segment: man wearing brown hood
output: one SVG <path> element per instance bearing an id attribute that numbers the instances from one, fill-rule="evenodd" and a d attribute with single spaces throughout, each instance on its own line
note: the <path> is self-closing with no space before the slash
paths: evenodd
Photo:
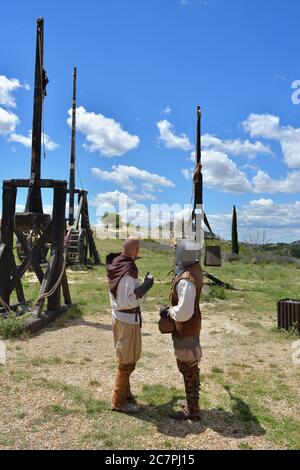
<path id="1" fill-rule="evenodd" d="M 138 258 L 140 246 L 140 242 L 138 239 L 130 238 L 124 242 L 123 249 L 123 253 L 117 254 L 111 254 L 107 256 L 106 265 L 112 310 L 112 320 L 114 343 L 116 352 L 117 366 L 114 391 L 112 401 L 112 410 L 127 413 L 134 413 L 138 411 L 136 407 L 128 403 L 128 401 L 134 401 L 130 388 L 130 376 L 135 369 L 137 363 L 140 358 L 142 345 L 141 334 L 142 321 L 140 305 L 147 292 L 152 288 L 154 281 L 153 277 L 149 272 L 146 276 L 143 284 L 139 281 L 138 274 L 138 269 L 135 262 Z"/>

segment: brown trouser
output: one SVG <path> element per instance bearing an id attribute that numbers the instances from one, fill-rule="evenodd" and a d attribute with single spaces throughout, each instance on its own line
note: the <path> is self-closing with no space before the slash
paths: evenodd
<path id="1" fill-rule="evenodd" d="M 134 325 L 125 323 L 118 320 L 113 317 L 112 321 L 114 342 L 117 357 L 120 362 L 124 364 L 136 364 L 141 356 L 142 340 L 141 333 L 141 329 L 140 325 Z"/>
<path id="2" fill-rule="evenodd" d="M 112 405 L 114 409 L 120 409 L 126 404 L 126 400 L 131 397 L 130 382 L 130 376 L 135 369 L 136 364 L 140 358 L 141 354 L 141 347 L 142 343 L 141 338 L 141 329 L 140 325 L 127 324 L 118 320 L 113 317 L 112 321 L 114 342 L 117 359 L 117 366 L 114 391 L 112 401 Z"/>
<path id="3" fill-rule="evenodd" d="M 198 334 L 197 336 L 190 338 L 178 339 L 174 337 L 173 338 L 174 353 L 176 358 L 180 361 L 184 363 L 191 364 L 199 364 L 201 360 L 202 356 L 202 351 L 200 343 L 200 338 Z"/>

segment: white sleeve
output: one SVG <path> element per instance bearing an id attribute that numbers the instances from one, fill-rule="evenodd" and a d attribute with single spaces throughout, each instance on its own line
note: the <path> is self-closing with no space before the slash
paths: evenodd
<path id="1" fill-rule="evenodd" d="M 196 288 L 193 282 L 189 280 L 184 279 L 179 282 L 177 287 L 178 299 L 178 305 L 169 309 L 170 317 L 177 322 L 185 322 L 189 320 L 193 316 L 194 312 L 194 308 L 196 293 Z"/>
<path id="2" fill-rule="evenodd" d="M 117 296 L 116 300 L 117 300 L 118 309 L 122 309 L 127 310 L 135 308 L 140 306 L 142 299 L 137 299 L 134 291 L 136 286 L 135 281 L 132 277 L 127 275 L 123 277 L 119 283 L 117 291 Z"/>

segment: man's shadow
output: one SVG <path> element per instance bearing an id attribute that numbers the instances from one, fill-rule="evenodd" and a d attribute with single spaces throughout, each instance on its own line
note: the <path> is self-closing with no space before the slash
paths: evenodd
<path id="1" fill-rule="evenodd" d="M 157 425 L 157 431 L 166 436 L 184 438 L 192 434 L 196 435 L 203 433 L 206 429 L 210 429 L 225 437 L 240 439 L 251 436 L 261 436 L 265 434 L 265 431 L 260 424 L 259 420 L 253 415 L 249 406 L 240 398 L 232 394 L 229 387 L 224 387 L 228 393 L 232 404 L 230 412 L 220 408 L 208 410 L 201 410 L 201 419 L 198 421 L 176 421 L 167 415 L 173 412 L 178 400 L 183 398 L 179 396 L 175 396 L 168 402 L 162 405 L 155 406 L 147 405 L 139 405 L 140 413 L 137 418 Z"/>

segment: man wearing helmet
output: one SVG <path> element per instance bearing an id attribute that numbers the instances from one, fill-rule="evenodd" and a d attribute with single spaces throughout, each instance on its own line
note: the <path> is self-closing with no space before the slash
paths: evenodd
<path id="1" fill-rule="evenodd" d="M 161 317 L 171 319 L 174 323 L 174 330 L 172 334 L 175 355 L 179 371 L 183 375 L 187 400 L 183 407 L 182 411 L 173 414 L 171 417 L 181 420 L 186 419 L 196 420 L 200 418 L 199 401 L 200 375 L 199 366 L 202 355 L 200 343 L 201 319 L 201 313 L 199 304 L 203 283 L 203 275 L 200 263 L 200 246 L 193 241 L 185 240 L 180 240 L 176 248 L 176 276 L 172 284 L 170 296 L 171 306 L 161 309 Z"/>

